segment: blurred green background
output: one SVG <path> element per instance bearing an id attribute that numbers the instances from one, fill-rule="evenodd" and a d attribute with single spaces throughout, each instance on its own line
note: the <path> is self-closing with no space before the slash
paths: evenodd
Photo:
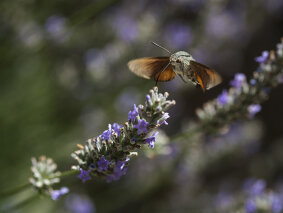
<path id="1" fill-rule="evenodd" d="M 71 194 L 55 202 L 47 198 L 40 199 L 18 208 L 14 212 L 192 212 L 226 212 L 215 200 L 223 188 L 235 194 L 244 180 L 250 177 L 263 178 L 272 186 L 281 183 L 283 163 L 283 143 L 282 122 L 283 116 L 282 85 L 271 92 L 270 100 L 263 104 L 263 109 L 254 121 L 244 121 L 234 124 L 228 134 L 200 147 L 192 147 L 192 153 L 168 176 L 162 175 L 167 166 L 174 158 L 178 149 L 178 142 L 169 140 L 171 136 L 186 130 L 187 125 L 195 118 L 195 110 L 207 101 L 217 96 L 229 83 L 235 73 L 242 72 L 250 76 L 257 67 L 254 57 L 259 56 L 263 50 L 273 49 L 283 35 L 283 0 L 253 0 L 249 1 L 233 0 L 138 0 L 134 1 L 126 0 L 56 0 L 45 1 L 27 0 L 5 0 L 0 2 L 0 135 L 1 144 L 0 155 L 0 189 L 6 189 L 26 182 L 30 176 L 30 157 L 44 155 L 54 159 L 61 171 L 68 170 L 73 162 L 69 154 L 75 150 L 77 143 L 82 143 L 88 138 L 99 135 L 106 128 L 108 123 L 124 123 L 133 104 L 143 103 L 145 94 L 154 86 L 154 82 L 134 76 L 127 68 L 127 61 L 138 57 L 153 56 L 163 56 L 167 53 L 149 43 L 155 41 L 172 51 L 184 50 L 190 52 L 196 60 L 214 68 L 223 76 L 224 82 L 219 86 L 203 94 L 201 90 L 176 78 L 171 82 L 158 84 L 161 91 L 168 91 L 177 104 L 170 112 L 169 125 L 163 128 L 164 132 L 159 140 L 161 145 L 156 151 L 142 153 L 130 166 L 128 174 L 118 181 L 110 184 L 98 179 L 83 184 L 75 177 L 65 178 L 62 183 L 70 188 Z M 34 192 L 28 191 L 16 197 L 13 201 L 21 200 Z M 72 206 L 76 204 L 83 206 L 79 211 Z"/>

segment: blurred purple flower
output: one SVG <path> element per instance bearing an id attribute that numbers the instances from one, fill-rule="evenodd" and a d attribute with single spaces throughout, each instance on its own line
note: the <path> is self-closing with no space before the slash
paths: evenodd
<path id="1" fill-rule="evenodd" d="M 58 190 L 54 190 L 50 193 L 52 200 L 57 200 L 63 195 L 68 193 L 69 191 L 70 190 L 66 187 L 62 187 L 62 188 Z"/>
<path id="2" fill-rule="evenodd" d="M 135 41 L 138 35 L 138 31 L 137 24 L 133 18 L 129 16 L 123 15 L 119 15 L 123 13 L 118 13 L 120 14 L 116 17 L 114 17 L 113 27 L 120 38 L 126 42 L 130 42 Z"/>
<path id="3" fill-rule="evenodd" d="M 109 140 L 110 139 L 112 134 L 111 133 L 111 124 L 108 125 L 108 130 L 106 130 L 99 136 L 104 140 Z"/>
<path id="4" fill-rule="evenodd" d="M 279 83 L 283 83 L 283 74 L 278 77 L 278 81 Z"/>
<path id="5" fill-rule="evenodd" d="M 255 61 L 259 63 L 265 63 L 267 60 L 269 56 L 269 52 L 267 51 L 263 51 L 261 56 L 255 58 Z"/>
<path id="6" fill-rule="evenodd" d="M 119 136 L 120 132 L 120 128 L 124 127 L 123 126 L 118 124 L 119 123 L 113 123 L 112 128 L 117 135 Z"/>
<path id="7" fill-rule="evenodd" d="M 80 168 L 81 173 L 78 175 L 78 179 L 79 177 L 81 179 L 83 183 L 87 181 L 87 180 L 91 180 L 91 177 L 89 173 L 91 172 L 89 171 L 87 171 Z"/>
<path id="8" fill-rule="evenodd" d="M 232 195 L 229 193 L 225 191 L 220 191 L 216 196 L 214 201 L 215 207 L 219 209 L 219 208 L 224 210 L 225 209 L 229 208 L 233 203 L 234 200 Z"/>
<path id="9" fill-rule="evenodd" d="M 136 125 L 134 125 L 134 129 L 135 127 L 138 131 L 136 132 L 139 134 L 143 133 L 141 132 L 147 133 L 148 129 L 147 131 L 147 127 L 149 124 L 150 123 L 144 120 L 145 119 L 140 119 Z"/>
<path id="10" fill-rule="evenodd" d="M 283 200 L 277 195 L 273 194 L 273 196 L 272 194 L 270 199 L 271 203 L 271 207 L 272 213 L 278 213 L 282 212 L 283 206 Z"/>
<path id="11" fill-rule="evenodd" d="M 107 182 L 115 181 L 116 180 L 120 179 L 121 176 L 126 174 L 127 170 L 127 168 L 125 168 L 125 166 L 126 162 L 130 160 L 128 157 L 125 161 L 119 161 L 117 162 L 113 171 L 113 174 L 112 175 L 108 175 L 107 178 Z"/>
<path id="12" fill-rule="evenodd" d="M 95 207 L 91 200 L 87 197 L 83 195 L 80 195 L 72 194 L 68 196 L 66 200 L 65 205 L 69 211 L 67 212 L 74 213 L 94 213 L 95 211 Z"/>
<path id="13" fill-rule="evenodd" d="M 236 89 L 240 89 L 241 88 L 243 84 L 246 79 L 246 76 L 242 73 L 237 73 L 234 78 L 230 83 L 230 85 L 236 88 Z"/>
<path id="14" fill-rule="evenodd" d="M 255 115 L 256 114 L 261 110 L 261 105 L 257 104 L 253 104 L 249 106 L 248 109 L 250 117 L 253 118 Z"/>
<path id="15" fill-rule="evenodd" d="M 255 213 L 256 211 L 256 205 L 254 201 L 250 199 L 249 198 L 246 202 L 245 207 L 246 212 L 249 213 Z"/>
<path id="16" fill-rule="evenodd" d="M 45 27 L 46 31 L 55 39 L 61 42 L 65 40 L 69 37 L 69 33 L 67 32 L 66 25 L 66 20 L 63 16 L 57 15 L 55 15 L 50 17 L 46 20 Z"/>
<path id="17" fill-rule="evenodd" d="M 107 171 L 108 167 L 108 165 L 111 163 L 109 161 L 104 158 L 104 157 L 103 155 L 97 163 L 98 167 L 98 171 L 101 172 L 104 170 L 105 171 Z"/>
<path id="18" fill-rule="evenodd" d="M 222 12 L 212 13 L 208 16 L 205 28 L 206 28 L 206 32 L 209 37 L 217 38 L 221 39 L 226 38 L 226 39 L 231 38 L 235 39 L 235 38 L 234 34 L 241 35 L 241 33 L 240 33 L 244 28 L 243 24 L 244 22 L 241 18 L 240 16 L 236 16 L 232 13 L 228 11 L 224 11 Z M 237 36 L 236 38 L 240 39 L 240 36 Z"/>
<path id="19" fill-rule="evenodd" d="M 155 137 L 158 133 L 158 131 L 156 131 L 153 135 L 145 139 L 145 142 L 149 144 L 147 145 L 150 146 L 152 148 L 154 148 L 154 144 L 156 139 Z"/>
<path id="20" fill-rule="evenodd" d="M 130 121 L 134 122 L 139 113 L 138 114 L 138 109 L 134 103 L 134 108 L 132 112 L 131 110 L 128 114 L 128 120 L 132 120 Z"/>
<path id="21" fill-rule="evenodd" d="M 217 97 L 217 101 L 220 106 L 223 106 L 227 104 L 229 100 L 229 95 L 227 91 L 228 90 L 223 90 L 223 92 Z"/>
<path id="22" fill-rule="evenodd" d="M 244 184 L 245 191 L 251 196 L 256 196 L 261 194 L 265 191 L 266 183 L 264 180 L 260 180 L 248 179 Z"/>
<path id="23" fill-rule="evenodd" d="M 115 107 L 118 113 L 119 112 L 128 112 L 129 107 L 130 108 L 136 103 L 140 100 L 140 95 L 138 91 L 134 88 L 132 87 L 128 87 L 124 89 L 117 98 L 115 102 Z"/>
<path id="24" fill-rule="evenodd" d="M 250 82 L 250 84 L 254 86 L 255 84 L 256 86 L 256 80 L 255 79 L 251 79 Z"/>
<path id="25" fill-rule="evenodd" d="M 192 33 L 191 29 L 187 24 L 183 24 L 178 22 L 176 22 L 169 24 L 170 25 L 165 28 L 164 36 L 165 34 L 165 39 L 166 43 L 170 45 L 172 48 L 181 49 L 179 48 L 184 48 L 189 45 L 191 44 L 193 36 Z"/>

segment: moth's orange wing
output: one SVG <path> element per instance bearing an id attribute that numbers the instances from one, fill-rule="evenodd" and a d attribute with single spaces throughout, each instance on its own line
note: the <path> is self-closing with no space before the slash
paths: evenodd
<path id="1" fill-rule="evenodd" d="M 192 70 L 194 73 L 197 79 L 200 86 L 202 87 L 203 91 L 207 90 L 221 83 L 222 82 L 222 78 L 221 77 L 217 72 L 206 66 L 195 61 L 190 61 L 190 63 Z"/>
<path id="2" fill-rule="evenodd" d="M 166 69 L 164 70 L 163 70 L 164 68 L 154 75 L 154 80 L 160 82 L 164 82 L 173 80 L 175 77 L 175 72 L 174 72 L 172 67 L 171 64 L 168 65 Z"/>
<path id="3" fill-rule="evenodd" d="M 131 71 L 137 75 L 144 78 L 149 79 L 155 76 L 155 74 L 162 71 L 169 63 L 169 57 L 150 57 L 146 58 L 141 58 L 132 60 L 128 62 L 128 66 Z"/>

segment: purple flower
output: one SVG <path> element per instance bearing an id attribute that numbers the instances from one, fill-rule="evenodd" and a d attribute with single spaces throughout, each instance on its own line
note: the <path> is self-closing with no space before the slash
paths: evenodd
<path id="1" fill-rule="evenodd" d="M 138 130 L 137 133 L 140 134 L 143 132 L 147 133 L 147 127 L 149 124 L 150 123 L 142 119 L 140 119 L 139 121 L 138 119 L 138 124 L 134 125 L 134 129 L 135 128 Z"/>
<path id="2" fill-rule="evenodd" d="M 145 139 L 145 142 L 149 144 L 147 145 L 150 146 L 152 148 L 154 148 L 154 144 L 156 139 L 155 137 L 158 133 L 158 131 L 156 132 L 151 136 Z"/>
<path id="3" fill-rule="evenodd" d="M 57 200 L 63 195 L 68 193 L 69 191 L 70 190 L 66 187 L 62 187 L 62 188 L 58 190 L 54 190 L 50 193 L 52 200 Z"/>
<path id="4" fill-rule="evenodd" d="M 151 106 L 152 103 L 150 95 L 147 94 L 146 97 L 146 99 L 149 105 L 150 104 Z"/>
<path id="5" fill-rule="evenodd" d="M 259 63 L 265 63 L 268 58 L 269 54 L 269 52 L 267 51 L 263 51 L 261 56 L 255 58 L 255 61 Z"/>
<path id="6" fill-rule="evenodd" d="M 159 119 L 157 123 L 161 125 L 163 124 L 167 125 L 169 124 L 165 121 L 170 117 L 169 114 L 170 113 L 164 113 L 160 119 Z"/>
<path id="7" fill-rule="evenodd" d="M 249 114 L 252 119 L 255 115 L 256 114 L 261 110 L 261 105 L 257 104 L 253 104 L 249 106 L 248 109 Z"/>
<path id="8" fill-rule="evenodd" d="M 104 140 L 109 140 L 111 137 L 111 126 L 109 123 L 108 128 L 108 130 L 106 130 L 99 136 Z"/>
<path id="9" fill-rule="evenodd" d="M 127 170 L 127 168 L 125 168 L 125 166 L 126 162 L 130 160 L 128 157 L 125 161 L 119 161 L 117 162 L 113 171 L 113 174 L 112 175 L 108 175 L 107 178 L 107 182 L 111 182 L 111 181 L 120 179 L 121 176 L 126 174 Z"/>
<path id="10" fill-rule="evenodd" d="M 224 90 L 218 97 L 217 99 L 217 103 L 221 106 L 223 106 L 227 104 L 229 100 L 229 95 L 227 91 L 228 90 Z"/>
<path id="11" fill-rule="evenodd" d="M 246 79 L 246 76 L 242 73 L 237 73 L 234 78 L 235 79 L 230 82 L 231 86 L 235 87 L 237 89 L 241 88 L 243 84 L 243 83 Z"/>
<path id="12" fill-rule="evenodd" d="M 98 171 L 101 172 L 104 170 L 105 171 L 107 171 L 108 167 L 108 165 L 111 163 L 109 161 L 104 158 L 104 157 L 103 155 L 97 163 L 98 167 Z"/>
<path id="13" fill-rule="evenodd" d="M 128 120 L 132 120 L 130 121 L 134 122 L 139 113 L 138 110 L 138 109 L 134 103 L 134 108 L 132 112 L 131 110 L 128 114 Z"/>
<path id="14" fill-rule="evenodd" d="M 256 86 L 256 80 L 255 79 L 251 79 L 250 82 L 250 84 L 254 86 L 255 84 Z"/>
<path id="15" fill-rule="evenodd" d="M 192 42 L 192 33 L 191 29 L 188 25 L 180 23 L 176 22 L 178 23 L 171 23 L 165 30 L 165 38 L 166 42 L 174 48 L 183 48 L 188 45 Z"/>
<path id="16" fill-rule="evenodd" d="M 95 211 L 95 207 L 92 201 L 87 197 L 83 195 L 72 194 L 68 196 L 66 200 L 65 205 L 69 211 L 67 212 L 72 213 L 94 213 Z"/>
<path id="17" fill-rule="evenodd" d="M 51 36 L 59 41 L 63 41 L 69 37 L 69 34 L 66 29 L 66 20 L 63 16 L 55 15 L 50 17 L 49 17 L 46 22 L 45 25 L 46 30 Z"/>
<path id="18" fill-rule="evenodd" d="M 271 209 L 273 213 L 280 213 L 282 211 L 283 207 L 283 203 L 281 199 L 276 195 L 272 195 L 271 198 Z"/>
<path id="19" fill-rule="evenodd" d="M 266 182 L 263 180 L 256 180 L 250 179 L 245 183 L 244 188 L 245 186 L 246 190 L 250 196 L 256 196 L 262 194 L 264 191 L 266 186 Z"/>
<path id="20" fill-rule="evenodd" d="M 282 74 L 278 76 L 278 81 L 279 83 L 283 83 L 283 74 Z"/>
<path id="21" fill-rule="evenodd" d="M 121 133 L 120 128 L 124 127 L 123 126 L 116 123 L 113 123 L 112 128 L 117 135 L 118 135 L 119 137 L 120 131 Z"/>
<path id="22" fill-rule="evenodd" d="M 138 35 L 138 29 L 135 20 L 128 16 L 123 15 L 119 15 L 114 19 L 113 26 L 117 33 L 120 38 L 126 42 L 130 42 L 134 41 L 137 37 Z"/>
<path id="23" fill-rule="evenodd" d="M 81 179 L 83 183 L 87 181 L 87 180 L 91 180 L 91 177 L 89 173 L 90 173 L 90 171 L 82 170 L 84 169 L 80 168 L 81 173 L 78 175 L 78 179 L 79 177 Z"/>
<path id="24" fill-rule="evenodd" d="M 247 201 L 245 205 L 245 208 L 247 213 L 255 213 L 256 211 L 256 205 L 254 201 L 250 199 L 248 200 Z"/>

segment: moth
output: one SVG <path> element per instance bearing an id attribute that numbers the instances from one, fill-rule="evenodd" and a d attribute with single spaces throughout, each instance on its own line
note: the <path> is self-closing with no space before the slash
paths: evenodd
<path id="1" fill-rule="evenodd" d="M 138 76 L 148 79 L 153 78 L 156 82 L 163 82 L 170 81 L 174 79 L 177 74 L 185 83 L 190 82 L 197 86 L 200 86 L 204 92 L 209 89 L 216 86 L 222 82 L 222 78 L 217 72 L 207 66 L 200 63 L 195 60 L 192 55 L 187 52 L 183 51 L 179 51 L 173 54 L 170 51 L 154 42 L 151 42 L 155 45 L 161 48 L 171 54 L 170 57 L 148 57 L 135 59 L 128 62 L 128 66 L 130 70 Z"/>

